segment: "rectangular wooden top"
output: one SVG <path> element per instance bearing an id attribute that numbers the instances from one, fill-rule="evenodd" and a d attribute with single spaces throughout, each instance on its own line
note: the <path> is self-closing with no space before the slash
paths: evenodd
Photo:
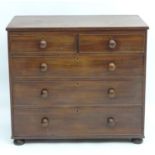
<path id="1" fill-rule="evenodd" d="M 70 30 L 75 29 L 92 29 L 96 30 L 113 29 L 147 29 L 148 27 L 140 17 L 136 15 L 65 15 L 61 16 L 55 15 L 57 16 L 15 16 L 6 29 L 9 31 L 29 31 L 33 30 L 33 31 L 37 30 L 41 30 L 45 29 L 46 30 L 55 29 L 59 30 L 66 29 Z"/>

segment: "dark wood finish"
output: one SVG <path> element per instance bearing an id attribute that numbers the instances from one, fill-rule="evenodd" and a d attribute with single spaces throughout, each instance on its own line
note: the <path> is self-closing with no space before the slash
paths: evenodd
<path id="1" fill-rule="evenodd" d="M 114 34 L 103 35 L 105 34 L 80 34 L 79 41 L 79 51 L 83 53 L 84 52 L 110 52 L 108 53 L 114 52 L 112 53 L 121 52 L 127 52 L 131 53 L 140 52 L 144 52 L 144 41 L 145 43 L 144 33 L 139 34 L 135 35 L 125 34 L 115 34 L 115 32 L 112 33 Z"/>
<path id="2" fill-rule="evenodd" d="M 135 138 L 131 139 L 132 142 L 136 144 L 140 144 L 144 141 L 143 140 L 142 138 Z"/>
<path id="3" fill-rule="evenodd" d="M 14 83 L 13 91 L 14 101 L 14 106 L 30 106 L 35 107 L 39 106 L 39 107 L 68 106 L 97 106 L 95 105 L 102 106 L 102 105 L 109 106 L 113 106 L 120 105 L 124 106 L 142 104 L 142 94 L 138 92 L 140 92 L 142 88 L 142 81 L 143 80 L 140 79 L 133 81 L 130 80 L 120 81 L 109 80 L 107 81 L 84 81 L 78 80 L 66 81 L 36 82 L 20 82 Z M 24 101 L 23 98 L 27 98 Z"/>
<path id="4" fill-rule="evenodd" d="M 148 26 L 137 16 L 16 16 L 7 27 L 8 35 L 9 63 L 11 100 L 12 130 L 12 136 L 14 143 L 20 145 L 25 143 L 24 139 L 82 139 L 127 138 L 136 143 L 141 143 L 144 136 L 145 89 L 146 63 L 146 37 Z"/>
<path id="5" fill-rule="evenodd" d="M 37 138 L 60 138 L 104 138 L 105 135 L 114 136 L 134 135 L 136 136 L 142 134 L 141 125 L 142 125 L 140 117 L 142 113 L 140 107 L 117 107 L 112 107 L 74 107 L 60 108 L 42 109 L 30 109 L 22 108 L 14 110 L 15 116 L 14 125 L 19 127 L 14 129 L 14 136 L 22 138 L 30 137 Z M 126 111 L 123 113 L 119 111 Z"/>
<path id="6" fill-rule="evenodd" d="M 23 145 L 25 142 L 25 140 L 21 139 L 15 139 L 14 142 L 15 145 Z"/>
<path id="7" fill-rule="evenodd" d="M 45 29 L 51 31 L 65 29 L 70 30 L 75 29 L 84 30 L 82 29 L 88 30 L 92 30 L 97 29 L 101 30 L 108 29 L 115 29 L 113 28 L 120 29 L 128 29 L 135 30 L 133 29 L 139 30 L 143 30 L 148 28 L 148 27 L 142 20 L 139 16 L 135 15 L 105 15 L 107 16 L 101 15 L 76 15 L 78 16 L 73 15 L 69 16 L 68 15 L 66 16 L 18 16 L 14 17 L 14 18 L 8 26 L 7 29 L 9 31 L 34 31 L 43 30 Z"/>
<path id="8" fill-rule="evenodd" d="M 32 57 L 23 57 L 25 56 L 15 57 L 11 58 L 10 62 L 12 67 L 14 71 L 13 74 L 15 78 L 23 77 L 28 78 L 63 78 L 61 79 L 68 78 L 84 78 L 91 79 L 93 78 L 98 79 L 110 76 L 114 77 L 115 76 L 140 76 L 144 75 L 144 58 L 143 54 L 125 55 L 114 54 L 112 55 L 74 55 L 50 57 L 49 56 L 39 57 L 36 56 Z M 112 62 L 115 66 L 115 68 L 116 69 L 112 70 L 110 65 Z"/>
<path id="9" fill-rule="evenodd" d="M 32 33 L 26 32 L 20 32 L 16 33 L 12 32 L 13 33 L 10 33 L 9 39 L 11 43 L 10 46 L 10 52 L 16 53 L 20 53 L 27 52 L 27 53 L 32 52 L 42 53 L 46 52 L 51 53 L 75 53 L 77 49 L 75 48 L 77 47 L 76 43 L 77 39 L 75 33 L 70 33 L 46 32 L 30 32 Z"/>

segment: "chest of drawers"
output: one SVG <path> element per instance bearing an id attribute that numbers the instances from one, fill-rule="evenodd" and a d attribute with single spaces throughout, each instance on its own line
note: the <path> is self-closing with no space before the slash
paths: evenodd
<path id="1" fill-rule="evenodd" d="M 136 143 L 141 143 L 144 136 L 145 78 L 146 56 L 146 49 L 147 25 L 137 16 L 16 16 L 7 27 L 8 35 L 9 64 L 10 80 L 11 107 L 12 125 L 12 137 L 16 144 L 23 144 L 24 140 L 31 139 L 125 139 L 130 139 Z"/>

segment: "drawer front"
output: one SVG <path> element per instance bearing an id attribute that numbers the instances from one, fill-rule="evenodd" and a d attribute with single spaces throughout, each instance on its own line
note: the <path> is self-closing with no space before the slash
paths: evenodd
<path id="1" fill-rule="evenodd" d="M 14 101 L 13 103 L 15 107 L 18 106 L 24 106 L 30 107 L 28 106 L 37 107 L 35 106 L 42 107 L 67 106 L 84 106 L 93 105 L 91 106 L 102 105 L 110 106 L 119 105 L 134 105 L 138 104 L 141 105 L 142 103 L 142 81 L 138 80 L 130 81 L 94 81 L 76 81 L 78 80 L 70 81 L 62 81 L 40 82 L 22 82 L 14 83 L 13 89 L 13 93 Z"/>
<path id="2" fill-rule="evenodd" d="M 140 107 L 126 107 L 128 108 L 122 107 L 116 108 L 88 107 L 79 107 L 77 108 L 72 107 L 68 108 L 34 109 L 14 109 L 14 113 L 13 118 L 14 116 L 13 129 L 13 137 L 44 138 L 48 138 L 52 139 L 53 138 L 103 138 L 107 136 L 113 137 L 126 136 L 136 136 L 136 135 L 140 136 L 142 133 L 142 122 L 141 117 L 142 111 Z"/>
<path id="3" fill-rule="evenodd" d="M 109 76 L 113 77 L 120 76 L 142 76 L 144 73 L 143 67 L 144 65 L 143 55 L 138 54 L 136 55 L 101 55 L 83 56 L 79 55 L 77 56 L 55 57 L 14 57 L 10 59 L 12 70 L 12 74 L 16 77 L 35 78 L 69 78 L 104 78 Z"/>
<path id="4" fill-rule="evenodd" d="M 134 34 L 130 35 L 118 35 L 120 34 L 114 35 L 90 34 L 81 34 L 79 40 L 79 50 L 81 53 L 86 52 L 108 52 L 108 53 L 112 52 L 112 53 L 116 52 L 120 52 L 127 53 L 127 52 L 132 53 L 141 52 L 143 53 L 145 49 L 145 37 L 142 33 L 142 35 L 139 34 L 135 35 Z"/>
<path id="5" fill-rule="evenodd" d="M 76 34 L 72 33 L 67 33 L 49 32 L 11 32 L 9 36 L 10 48 L 10 52 L 13 53 L 17 53 L 21 54 L 26 52 L 27 53 L 31 52 L 29 53 L 36 52 L 41 54 L 50 53 L 64 53 L 66 52 L 71 53 L 76 52 L 77 45 L 76 44 L 77 39 Z"/>

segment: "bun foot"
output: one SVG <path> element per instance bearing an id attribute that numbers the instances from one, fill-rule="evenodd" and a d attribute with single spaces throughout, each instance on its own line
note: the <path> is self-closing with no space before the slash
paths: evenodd
<path id="1" fill-rule="evenodd" d="M 19 139 L 15 139 L 14 142 L 15 145 L 23 145 L 25 142 L 25 140 Z"/>
<path id="2" fill-rule="evenodd" d="M 132 142 L 136 144 L 140 144 L 144 141 L 143 140 L 142 138 L 135 138 L 131 139 Z"/>

